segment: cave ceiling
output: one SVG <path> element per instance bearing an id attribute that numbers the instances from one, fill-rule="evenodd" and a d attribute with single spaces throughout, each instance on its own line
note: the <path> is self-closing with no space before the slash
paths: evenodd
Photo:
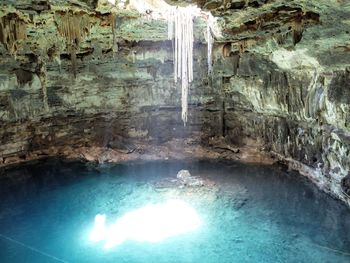
<path id="1" fill-rule="evenodd" d="M 350 62 L 350 1 L 344 0 L 229 0 L 190 0 L 186 1 L 166 0 L 168 4 L 177 5 L 195 4 L 202 9 L 211 12 L 217 19 L 222 34 L 214 36 L 216 43 L 224 45 L 233 53 L 238 52 L 253 52 L 269 56 L 275 51 L 281 49 L 290 51 L 303 50 L 311 57 L 315 58 L 322 67 L 331 69 L 348 67 Z M 149 21 L 145 14 L 139 14 L 132 10 L 118 10 L 106 1 L 86 0 L 31 0 L 6 0 L 1 2 L 0 17 L 0 49 L 3 59 L 16 55 L 19 59 L 22 55 L 32 53 L 37 57 L 41 56 L 43 60 L 55 58 L 56 53 L 62 54 L 67 53 L 69 48 L 64 41 L 65 36 L 59 29 L 59 24 L 67 12 L 90 21 L 90 26 L 81 29 L 81 39 L 76 38 L 79 46 L 77 56 L 92 52 L 92 43 L 97 43 L 102 52 L 114 49 L 113 45 L 116 38 L 119 42 L 128 41 L 166 41 L 166 23 L 162 21 Z M 197 32 L 199 42 L 205 42 L 204 36 L 200 32 L 204 30 L 199 25 Z M 28 33 L 23 37 L 23 30 Z M 131 1 L 127 0 L 126 5 Z"/>

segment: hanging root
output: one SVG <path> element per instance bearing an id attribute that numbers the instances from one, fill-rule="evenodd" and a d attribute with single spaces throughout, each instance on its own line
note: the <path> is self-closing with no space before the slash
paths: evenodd
<path id="1" fill-rule="evenodd" d="M 181 79 L 181 84 L 182 94 L 181 98 L 182 110 L 182 119 L 186 127 L 188 112 L 188 95 L 189 85 L 193 79 L 193 44 L 194 40 L 193 31 L 193 18 L 200 15 L 203 15 L 198 8 L 191 6 L 188 7 L 171 7 L 168 13 L 168 39 L 170 40 L 174 38 L 174 79 L 176 84 L 178 79 Z M 212 51 L 214 40 L 212 33 L 212 26 L 214 25 L 215 21 L 214 17 L 210 14 L 205 13 L 207 25 L 207 41 L 208 45 L 207 49 L 208 55 L 208 75 L 212 70 Z"/>
<path id="2" fill-rule="evenodd" d="M 170 17 L 168 21 L 168 38 L 172 39 L 174 35 L 174 73 L 175 83 L 179 79 L 181 79 L 182 96 L 181 95 L 182 113 L 182 119 L 185 125 L 186 125 L 188 113 L 188 94 L 189 84 L 193 79 L 193 22 L 194 14 L 192 8 L 177 7 L 176 9 L 171 9 L 170 13 Z"/>

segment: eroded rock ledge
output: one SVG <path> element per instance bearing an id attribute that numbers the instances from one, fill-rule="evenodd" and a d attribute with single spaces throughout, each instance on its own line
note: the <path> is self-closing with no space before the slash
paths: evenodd
<path id="1" fill-rule="evenodd" d="M 100 164 L 109 163 L 117 163 L 138 160 L 144 160 L 148 161 L 155 160 L 196 160 L 201 159 L 224 160 L 231 160 L 254 164 L 272 164 L 278 160 L 275 157 L 265 152 L 260 148 L 261 146 L 254 143 L 237 148 L 233 148 L 231 145 L 224 142 L 223 138 L 213 138 L 213 144 L 206 146 L 202 146 L 193 139 L 175 139 L 159 145 L 152 145 L 139 142 L 135 143 L 122 143 L 118 140 L 119 148 L 91 146 L 82 147 L 62 146 L 53 146 L 30 152 L 25 155 L 14 156 L 3 159 L 0 167 L 4 167 L 39 159 L 51 157 L 61 157 L 69 159 L 79 159 Z"/>

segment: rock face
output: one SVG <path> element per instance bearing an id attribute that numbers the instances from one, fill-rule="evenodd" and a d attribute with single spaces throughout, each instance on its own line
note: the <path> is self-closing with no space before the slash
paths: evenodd
<path id="1" fill-rule="evenodd" d="M 83 146 L 99 146 L 126 149 L 135 139 L 152 143 L 161 143 L 173 138 L 183 138 L 195 133 L 197 137 L 215 135 L 220 128 L 220 112 L 215 103 L 217 94 L 209 87 L 205 70 L 206 66 L 205 45 L 198 43 L 196 49 L 195 78 L 190 109 L 191 120 L 186 128 L 182 124 L 180 110 L 181 91 L 174 83 L 171 41 L 167 41 L 166 22 L 150 21 L 136 12 L 126 11 L 117 17 L 112 12 L 94 11 L 84 6 L 68 5 L 49 5 L 49 9 L 41 12 L 32 10 L 33 5 L 21 5 L 17 1 L 15 7 L 9 4 L 4 7 L 3 17 L 15 17 L 14 24 L 21 16 L 27 35 L 14 46 L 10 43 L 1 46 L 2 57 L 0 67 L 0 113 L 1 127 L 0 134 L 1 142 L 0 151 L 3 162 L 10 162 L 13 155 L 20 155 L 24 158 L 30 152 L 49 147 L 62 145 Z M 138 33 L 133 31 L 144 23 L 149 23 Z M 73 31 L 78 21 L 83 28 Z M 2 26 L 2 32 L 6 32 L 6 25 Z M 131 29 L 125 29 L 131 22 Z M 85 21 L 79 21 L 80 16 Z"/>
<path id="2" fill-rule="evenodd" d="M 174 138 L 193 138 L 201 145 L 210 145 L 213 137 L 223 138 L 232 145 L 241 146 L 251 141 L 259 142 L 264 149 L 308 176 L 324 190 L 349 203 L 341 186 L 350 169 L 350 8 L 349 1 L 322 0 L 308 1 L 297 0 L 233 1 L 166 1 L 173 4 L 193 3 L 217 16 L 221 34 L 216 34 L 213 54 L 213 73 L 208 77 L 206 59 L 205 24 L 201 17 L 195 20 L 195 45 L 194 80 L 190 89 L 189 121 L 186 127 L 182 125 L 180 104 L 181 92 L 179 86 L 174 84 L 172 42 L 167 40 L 167 21 L 151 19 L 152 11 L 140 14 L 130 8 L 119 9 L 104 1 L 24 0 L 20 1 L 4 0 L 0 5 L 0 163 L 5 164 L 28 158 L 35 151 L 38 157 L 49 154 L 48 149 L 54 147 L 101 147 L 117 149 L 125 153 L 132 152 L 139 141 L 151 145 L 165 143 Z"/>
<path id="3" fill-rule="evenodd" d="M 231 77 L 226 85 L 232 99 L 225 102 L 225 127 L 227 136 L 232 138 L 233 142 L 238 143 L 241 138 L 251 138 L 262 141 L 268 151 L 276 153 L 278 157 L 287 161 L 295 168 L 306 174 L 321 187 L 326 190 L 334 193 L 338 196 L 342 196 L 340 185 L 342 178 L 348 174 L 349 168 L 349 104 L 345 104 L 338 101 L 332 101 L 332 96 L 334 85 L 344 73 L 329 74 L 325 73 L 319 73 L 317 68 L 314 72 L 296 71 L 288 72 L 270 68 L 270 70 L 255 71 L 254 77 L 243 78 L 240 74 Z M 261 67 L 263 63 L 256 65 L 254 61 L 254 66 Z M 242 74 L 245 69 L 241 66 Z"/>

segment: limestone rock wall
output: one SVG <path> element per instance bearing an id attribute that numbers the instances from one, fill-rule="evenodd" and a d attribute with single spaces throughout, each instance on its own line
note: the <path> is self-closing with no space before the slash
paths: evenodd
<path id="1" fill-rule="evenodd" d="M 49 154 L 49 148 L 67 145 L 77 148 L 95 146 L 124 150 L 128 151 L 128 145 L 138 142 L 159 144 L 174 138 L 196 137 L 205 142 L 210 137 L 219 135 L 222 130 L 222 114 L 217 103 L 218 93 L 210 87 L 207 72 L 206 45 L 202 44 L 203 35 L 200 28 L 196 29 L 194 81 L 190 93 L 189 121 L 185 128 L 181 119 L 181 88 L 174 82 L 172 42 L 167 40 L 167 25 L 165 20 L 153 20 L 132 10 L 125 10 L 117 12 L 105 1 L 94 9 L 82 2 L 58 1 L 40 1 L 35 5 L 26 1 L 9 2 L 2 6 L 0 13 L 0 41 L 0 124 L 0 165 L 18 161 L 18 156 L 24 160 L 33 152 L 44 156 Z M 12 34 L 17 26 L 26 34 Z"/>
<path id="2" fill-rule="evenodd" d="M 174 83 L 173 74 L 171 43 L 163 42 L 147 43 L 148 49 L 143 43 L 124 46 L 115 56 L 110 52 L 95 60 L 93 58 L 78 62 L 76 77 L 72 74 L 70 61 L 61 61 L 61 65 L 47 64 L 44 85 L 36 74 L 26 73 L 14 71 L 11 75 L 5 69 L 0 74 L 2 80 L 0 116 L 2 125 L 0 131 L 1 144 L 0 150 L 3 163 L 9 161 L 11 156 L 21 154 L 24 158 L 28 152 L 51 146 L 67 144 L 78 147 L 91 145 L 102 146 L 108 146 L 121 138 L 159 143 L 175 138 L 183 138 L 194 134 L 203 138 L 217 135 L 221 128 L 220 112 L 217 105 L 217 96 L 208 85 L 206 59 L 201 53 L 206 49 L 199 46 L 195 70 L 195 77 L 190 96 L 190 118 L 186 127 L 182 124 L 180 103 L 181 91 L 178 86 Z M 21 81 L 25 74 L 30 75 L 27 82 Z M 127 58 L 129 53 L 133 54 L 132 58 Z M 18 77 L 15 73 L 23 75 Z"/>
<path id="3" fill-rule="evenodd" d="M 293 169 L 297 169 L 309 177 L 323 189 L 344 200 L 349 201 L 341 186 L 342 181 L 349 174 L 350 164 L 350 105 L 347 99 L 347 86 L 345 79 L 349 78 L 349 71 L 346 69 L 342 71 L 326 72 L 319 68 L 296 70 L 283 70 L 269 60 L 265 60 L 258 56 L 247 54 L 240 59 L 236 72 L 226 72 L 224 79 L 223 88 L 225 96 L 225 110 L 224 119 L 226 136 L 231 138 L 232 143 L 242 143 L 242 138 L 248 138 L 261 141 L 265 146 L 265 150 L 275 153 L 277 157 L 289 163 Z M 226 60 L 234 60 L 234 58 L 226 58 Z"/>

